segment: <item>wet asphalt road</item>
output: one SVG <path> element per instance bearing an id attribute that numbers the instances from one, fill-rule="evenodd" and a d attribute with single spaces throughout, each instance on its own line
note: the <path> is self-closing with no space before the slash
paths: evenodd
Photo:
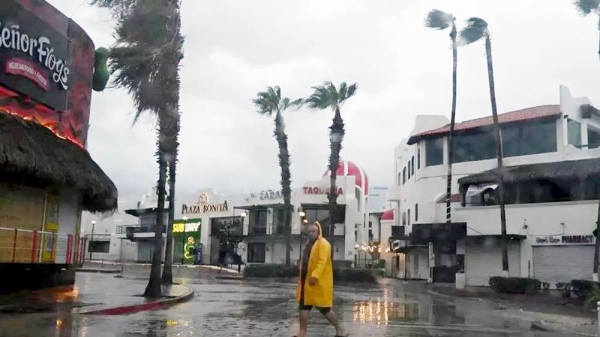
<path id="1" fill-rule="evenodd" d="M 25 314 L 0 314 L 0 337 L 34 336 L 51 337 L 119 337 L 230 336 L 292 336 L 296 328 L 297 305 L 293 302 L 294 284 L 274 281 L 224 281 L 204 279 L 195 281 L 191 285 L 197 293 L 194 299 L 166 310 L 142 313 L 125 316 L 106 316 L 74 315 L 64 312 Z M 450 336 L 470 336 L 474 337 L 509 336 L 546 337 L 570 336 L 566 334 L 532 331 L 529 323 L 503 317 L 501 309 L 488 302 L 469 299 L 438 298 L 427 293 L 404 286 L 398 281 L 391 285 L 370 287 L 362 286 L 336 286 L 336 300 L 334 309 L 352 336 L 360 337 L 377 336 L 413 336 L 417 337 Z M 105 288 L 135 289 L 138 284 L 143 291 L 143 281 L 116 279 L 111 275 L 79 274 L 78 285 L 82 292 L 89 291 L 97 284 L 98 289 Z M 334 336 L 334 331 L 317 312 L 312 312 L 308 336 Z M 105 290 L 98 290 L 97 294 L 83 299 L 92 300 L 99 298 Z"/>

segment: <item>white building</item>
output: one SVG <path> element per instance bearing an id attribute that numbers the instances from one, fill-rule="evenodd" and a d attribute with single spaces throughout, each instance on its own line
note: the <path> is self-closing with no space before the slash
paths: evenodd
<path id="1" fill-rule="evenodd" d="M 509 237 L 509 272 L 510 276 L 533 277 L 553 283 L 592 277 L 594 237 L 592 233 L 598 214 L 598 192 L 594 189 L 600 179 L 600 115 L 587 98 L 573 98 L 567 88 L 560 86 L 560 105 L 547 105 L 528 108 L 499 115 L 502 130 L 506 189 L 505 194 L 507 233 Z M 415 127 L 410 136 L 395 149 L 395 186 L 389 189 L 389 199 L 393 206 L 393 224 L 406 227 L 405 247 L 398 249 L 398 268 L 406 270 L 404 277 L 411 279 L 429 279 L 452 282 L 454 272 L 464 270 L 467 285 L 488 285 L 489 276 L 502 276 L 500 233 L 500 213 L 497 204 L 497 166 L 492 118 L 486 117 L 456 124 L 452 172 L 451 225 L 446 225 L 446 189 L 448 150 L 448 119 L 443 116 L 417 116 Z"/>
<path id="2" fill-rule="evenodd" d="M 283 228 L 284 223 L 283 200 L 281 192 L 269 190 L 241 195 L 222 195 L 209 188 L 205 188 L 190 196 L 175 201 L 175 224 L 182 224 L 181 228 L 174 226 L 179 233 L 175 234 L 174 255 L 174 262 L 192 263 L 183 259 L 191 239 L 202 252 L 202 263 L 207 264 L 217 264 L 219 257 L 220 244 L 223 244 L 224 228 L 228 230 L 228 239 L 240 241 L 237 251 L 243 261 L 250 263 L 284 263 L 286 251 Z M 337 201 L 341 208 L 341 212 L 333 229 L 327 227 L 329 213 L 326 194 L 329 187 L 329 171 L 319 180 L 306 182 L 303 186 L 292 190 L 291 202 L 293 207 L 292 220 L 291 259 L 294 264 L 300 257 L 307 238 L 303 224 L 302 213 L 308 223 L 320 221 L 326 236 L 332 243 L 334 254 L 334 260 L 354 263 L 358 258 L 357 243 L 364 241 L 369 232 L 365 224 L 368 220 L 368 194 L 369 190 L 368 177 L 362 169 L 352 162 L 342 161 L 338 170 L 336 183 L 339 195 Z M 135 226 L 127 225 L 116 227 L 116 237 L 126 240 L 127 230 L 137 245 L 137 262 L 150 261 L 152 249 L 152 226 L 155 220 L 156 196 L 140 204 L 137 209 L 129 209 L 127 213 L 138 217 L 138 222 Z"/>

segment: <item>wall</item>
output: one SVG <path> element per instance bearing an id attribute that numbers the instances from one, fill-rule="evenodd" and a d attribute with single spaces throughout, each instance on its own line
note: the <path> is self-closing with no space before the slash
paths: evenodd
<path id="1" fill-rule="evenodd" d="M 61 190 L 59 198 L 59 232 L 69 234 L 76 235 L 80 226 L 80 196 L 74 191 L 64 189 L 66 190 Z"/>
<path id="2" fill-rule="evenodd" d="M 533 252 L 532 247 L 537 237 L 552 235 L 590 235 L 596 227 L 595 223 L 597 219 L 598 201 L 576 201 L 574 202 L 563 202 L 513 205 L 506 205 L 507 233 L 523 235 L 527 237 L 521 244 L 521 275 L 528 275 L 528 261 L 531 261 Z M 456 208 L 454 212 L 456 221 L 467 223 L 467 235 L 499 235 L 501 231 L 499 210 L 499 206 L 474 207 Z"/>

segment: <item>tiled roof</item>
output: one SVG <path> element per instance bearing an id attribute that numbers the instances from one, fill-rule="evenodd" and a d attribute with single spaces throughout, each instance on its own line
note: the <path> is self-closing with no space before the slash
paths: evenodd
<path id="1" fill-rule="evenodd" d="M 542 105 L 500 114 L 498 115 L 499 123 L 501 124 L 538 119 L 552 116 L 556 116 L 560 114 L 560 105 Z M 455 131 L 463 131 L 477 128 L 485 126 L 493 125 L 492 115 L 455 124 Z M 433 136 L 445 134 L 449 132 L 450 126 L 448 123 L 446 126 L 423 132 L 419 134 L 411 136 L 408 141 L 409 146 L 424 138 L 428 138 Z"/>

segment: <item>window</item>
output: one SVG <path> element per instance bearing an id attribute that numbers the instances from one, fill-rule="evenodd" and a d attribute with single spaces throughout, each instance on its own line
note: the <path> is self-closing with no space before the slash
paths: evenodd
<path id="1" fill-rule="evenodd" d="M 503 152 L 504 157 L 512 157 L 545 153 L 556 152 L 557 148 L 556 127 L 556 122 L 553 118 L 548 120 L 538 120 L 526 123 L 518 123 L 506 124 L 501 126 L 501 132 Z M 474 131 L 458 134 L 454 139 L 453 162 L 457 163 L 492 159 L 496 158 L 496 145 L 494 131 L 492 125 L 485 130 Z"/>
<path id="2" fill-rule="evenodd" d="M 415 215 L 415 222 L 419 221 L 418 220 L 418 204 L 415 204 L 415 213 L 414 211 Z"/>
<path id="3" fill-rule="evenodd" d="M 434 166 L 443 164 L 443 155 L 444 151 L 443 146 L 443 139 L 441 136 L 440 138 L 430 139 L 425 141 L 425 165 L 426 167 L 430 166 Z"/>
<path id="4" fill-rule="evenodd" d="M 406 167 L 403 168 L 402 180 L 402 184 L 405 184 L 406 182 L 406 172 L 407 174 L 406 170 L 407 171 Z"/>
<path id="5" fill-rule="evenodd" d="M 567 128 L 568 144 L 572 145 L 576 147 L 580 147 L 582 145 L 581 142 L 581 124 L 577 121 L 576 121 L 569 118 L 567 120 Z"/>
<path id="6" fill-rule="evenodd" d="M 414 156 L 412 156 L 410 163 L 412 173 L 413 177 L 415 173 Z"/>
<path id="7" fill-rule="evenodd" d="M 411 176 L 410 161 L 408 161 L 407 164 L 407 170 L 408 174 L 407 175 L 407 180 L 409 180 Z"/>
<path id="8" fill-rule="evenodd" d="M 240 215 L 236 217 L 229 217 L 211 218 L 211 236 L 219 236 L 222 234 L 226 234 L 229 236 L 243 236 L 243 225 L 242 223 L 243 219 Z"/>
<path id="9" fill-rule="evenodd" d="M 411 224 L 411 213 L 409 208 L 408 212 L 407 221 L 408 226 L 412 225 Z"/>
<path id="10" fill-rule="evenodd" d="M 592 149 L 600 147 L 600 132 L 588 127 L 588 137 L 587 142 L 589 150 L 590 149 Z"/>
<path id="11" fill-rule="evenodd" d="M 267 210 L 258 210 L 251 213 L 252 219 L 251 217 L 249 232 L 255 235 L 264 234 L 262 235 L 266 234 L 267 222 Z"/>
<path id="12" fill-rule="evenodd" d="M 109 253 L 110 245 L 110 241 L 89 241 L 88 250 L 88 252 L 95 253 Z"/>
<path id="13" fill-rule="evenodd" d="M 397 177 L 397 186 L 401 186 L 402 182 L 402 176 L 400 172 L 398 172 Z"/>
<path id="14" fill-rule="evenodd" d="M 421 154 L 420 149 L 419 147 L 417 150 L 417 169 L 420 169 Z"/>
<path id="15" fill-rule="evenodd" d="M 402 215 L 402 225 L 404 225 L 405 227 L 406 223 L 406 212 L 403 212 Z"/>
<path id="16" fill-rule="evenodd" d="M 249 243 L 248 246 L 248 262 L 253 263 L 265 263 L 266 259 L 266 244 L 264 243 Z"/>
<path id="17" fill-rule="evenodd" d="M 374 230 L 370 229 L 368 231 L 368 240 L 371 244 L 373 241 L 373 231 Z"/>

